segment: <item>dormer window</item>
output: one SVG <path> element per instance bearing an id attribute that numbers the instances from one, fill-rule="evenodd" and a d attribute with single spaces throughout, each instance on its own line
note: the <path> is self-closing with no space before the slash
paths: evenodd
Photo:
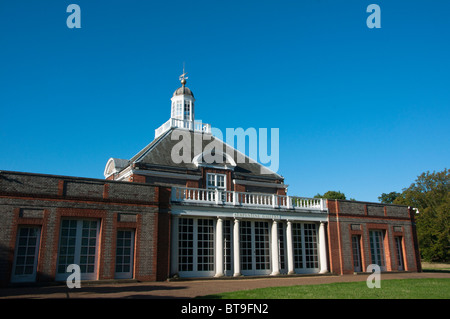
<path id="1" fill-rule="evenodd" d="M 226 191 L 226 175 L 222 174 L 219 174 L 207 173 L 207 189 L 212 189 L 222 191 Z M 213 193 L 208 192 L 208 199 L 214 201 L 215 199 L 215 194 Z M 226 199 L 226 193 L 222 193 L 220 197 L 219 198 L 220 200 L 225 201 Z"/>
<path id="2" fill-rule="evenodd" d="M 210 189 L 216 189 L 225 191 L 226 189 L 226 175 L 224 174 L 217 174 L 207 173 L 207 188 Z"/>

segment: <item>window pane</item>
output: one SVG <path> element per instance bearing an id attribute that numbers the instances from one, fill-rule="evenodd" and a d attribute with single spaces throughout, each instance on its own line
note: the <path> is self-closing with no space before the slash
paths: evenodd
<path id="1" fill-rule="evenodd" d="M 13 272 L 13 276 L 12 281 L 34 281 L 35 277 L 34 276 L 36 272 L 38 251 L 39 247 L 38 246 L 40 234 L 40 227 L 20 227 L 17 233 L 18 235 L 16 243 L 14 266 Z"/>
<path id="2" fill-rule="evenodd" d="M 76 232 L 77 228 L 76 223 L 72 223 L 74 220 L 63 220 L 61 224 L 60 244 L 58 258 L 59 256 L 58 273 L 65 273 L 67 267 L 74 258 L 76 238 Z"/>
<path id="3" fill-rule="evenodd" d="M 69 219 L 61 221 L 61 230 L 59 243 L 57 273 L 60 275 L 58 278 L 62 279 L 67 273 L 67 266 L 71 264 L 77 264 L 80 268 L 82 275 L 82 279 L 95 279 L 97 259 L 97 235 L 99 221 L 95 220 L 80 220 Z M 84 274 L 91 274 L 88 276 L 84 276 Z"/>
<path id="4" fill-rule="evenodd" d="M 134 256 L 133 255 L 133 242 L 131 239 L 134 235 L 134 230 L 119 230 L 117 235 L 116 248 L 116 277 L 121 278 L 132 278 L 132 264 Z"/>
<path id="5" fill-rule="evenodd" d="M 214 268 L 214 264 L 212 260 L 214 255 L 214 228 L 212 219 L 198 219 L 197 221 L 198 225 L 197 230 L 197 235 L 198 239 L 197 244 L 198 249 L 197 250 L 198 261 L 197 270 L 200 271 L 212 271 Z"/>
<path id="6" fill-rule="evenodd" d="M 193 256 L 193 219 L 185 218 L 179 218 L 179 250 L 178 254 L 179 262 L 179 271 L 193 271 L 193 265 L 191 257 Z"/>

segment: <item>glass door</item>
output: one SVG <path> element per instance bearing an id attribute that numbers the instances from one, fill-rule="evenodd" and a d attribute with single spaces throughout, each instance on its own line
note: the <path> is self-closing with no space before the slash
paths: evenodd
<path id="1" fill-rule="evenodd" d="M 241 270 L 243 275 L 260 275 L 269 274 L 271 269 L 270 248 L 270 230 L 269 223 L 265 221 L 240 221 L 240 238 Z"/>
<path id="2" fill-rule="evenodd" d="M 360 236 L 358 235 L 353 235 L 352 238 L 352 244 L 353 260 L 354 272 L 360 272 L 362 271 L 361 262 L 361 257 L 360 240 Z"/>
<path id="3" fill-rule="evenodd" d="M 40 227 L 32 226 L 21 226 L 18 230 L 15 252 L 11 282 L 34 282 L 36 279 L 38 257 L 40 237 L 41 232 Z"/>
<path id="4" fill-rule="evenodd" d="M 115 278 L 122 279 L 128 279 L 133 278 L 133 272 L 134 250 L 134 244 L 135 230 L 118 230 L 117 234 L 116 247 Z"/>
<path id="5" fill-rule="evenodd" d="M 251 274 L 253 267 L 253 249 L 252 240 L 253 236 L 252 221 L 241 221 L 240 224 L 239 235 L 240 233 L 240 248 L 241 270 L 244 273 Z"/>
<path id="6" fill-rule="evenodd" d="M 224 274 L 227 276 L 233 275 L 233 224 L 231 220 L 225 220 L 224 222 L 223 237 L 224 259 Z"/>
<path id="7" fill-rule="evenodd" d="M 280 272 L 284 274 L 288 272 L 287 267 L 287 262 L 286 249 L 287 251 L 286 244 L 286 224 L 282 222 L 278 222 L 278 242 L 279 262 L 279 266 Z"/>
<path id="8" fill-rule="evenodd" d="M 56 280 L 66 280 L 71 273 L 65 271 L 70 264 L 76 264 L 80 267 L 81 275 L 81 280 L 97 280 L 98 242 L 100 221 L 96 220 L 86 220 L 66 219 L 61 221 L 60 239 L 59 241 L 58 258 Z"/>
<path id="9" fill-rule="evenodd" d="M 269 223 L 264 221 L 254 221 L 254 237 L 255 265 L 254 269 L 259 270 L 271 270 L 270 257 L 270 240 L 269 227 Z"/>
<path id="10" fill-rule="evenodd" d="M 404 269 L 404 262 L 402 246 L 402 238 L 400 237 L 395 237 L 396 246 L 397 252 L 398 270 L 401 271 L 405 270 Z"/>
<path id="11" fill-rule="evenodd" d="M 319 271 L 318 244 L 318 228 L 316 224 L 312 223 L 300 223 L 294 222 L 292 225 L 292 238 L 294 257 L 294 266 L 296 273 L 314 273 Z"/>
<path id="12" fill-rule="evenodd" d="M 205 277 L 214 275 L 215 263 L 215 234 L 214 221 L 213 219 L 193 218 L 180 218 L 178 226 L 178 268 L 180 277 Z"/>
<path id="13" fill-rule="evenodd" d="M 371 252 L 371 256 L 372 264 L 376 264 L 380 266 L 381 270 L 385 271 L 386 270 L 385 263 L 385 257 L 383 241 L 384 241 L 384 235 L 383 231 L 379 230 L 375 230 L 373 231 L 369 231 L 370 246 Z"/>

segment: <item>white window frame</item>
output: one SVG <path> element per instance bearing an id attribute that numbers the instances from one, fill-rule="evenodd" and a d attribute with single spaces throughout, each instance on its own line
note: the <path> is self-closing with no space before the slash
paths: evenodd
<path id="1" fill-rule="evenodd" d="M 294 268 L 296 273 L 316 273 L 320 271 L 318 232 L 318 226 L 316 223 L 294 222 L 292 224 L 292 235 L 294 259 Z"/>
<path id="2" fill-rule="evenodd" d="M 184 104 L 183 106 L 183 101 L 179 100 L 178 100 L 174 103 L 176 103 L 175 108 L 175 118 L 180 119 L 182 119 L 183 114 L 183 110 Z"/>
<path id="3" fill-rule="evenodd" d="M 225 201 L 226 199 L 226 193 L 224 193 L 227 189 L 226 184 L 227 186 L 226 175 L 224 174 L 210 173 L 206 173 L 206 188 L 212 190 L 224 191 L 223 192 L 220 197 L 219 195 L 219 200 Z M 210 192 L 208 192 L 208 199 L 212 201 L 216 200 L 215 199 L 215 194 Z M 223 177 L 223 186 L 218 185 L 219 181 L 219 177 Z M 211 176 L 212 178 L 213 184 L 209 183 Z"/>
<path id="4" fill-rule="evenodd" d="M 384 240 L 386 235 L 384 230 L 373 229 L 369 231 L 369 240 L 371 256 L 371 260 L 372 264 L 376 264 L 379 265 L 382 271 L 386 271 L 386 254 L 384 244 Z"/>
<path id="5" fill-rule="evenodd" d="M 351 235 L 352 251 L 354 272 L 362 272 L 361 248 L 361 235 L 357 234 L 353 235 Z"/>
<path id="6" fill-rule="evenodd" d="M 242 220 L 239 225 L 240 243 L 240 255 L 241 271 L 242 275 L 267 275 L 271 273 L 272 269 L 271 238 L 272 234 L 271 235 L 272 230 L 268 221 L 266 220 Z"/>
<path id="7" fill-rule="evenodd" d="M 226 191 L 226 174 L 207 173 L 206 176 L 206 188 L 211 189 L 216 189 Z M 223 186 L 219 186 L 218 183 L 219 179 L 218 176 L 223 177 Z M 213 185 L 212 185 L 209 183 L 210 179 L 210 177 L 213 177 Z"/>
<path id="8" fill-rule="evenodd" d="M 212 277 L 215 273 L 215 257 L 216 253 L 215 248 L 215 241 L 216 233 L 214 220 L 210 218 L 198 218 L 184 217 L 179 220 L 177 239 L 177 243 L 178 247 L 175 258 L 178 260 L 178 275 L 181 277 Z M 204 262 L 199 263 L 199 258 L 212 259 L 212 269 L 203 269 L 203 266 L 211 264 Z M 191 243 L 186 247 L 181 242 L 185 234 L 192 234 L 192 239 L 187 240 Z M 204 233 L 200 231 L 202 227 L 208 228 L 212 226 L 212 233 Z M 184 249 L 192 250 L 192 257 L 179 252 Z M 179 257 L 184 258 L 191 257 L 190 261 L 186 260 L 186 262 L 180 262 Z M 200 250 L 206 250 L 213 253 L 209 255 L 203 255 L 203 251 Z M 182 227 L 193 228 L 187 231 L 180 231 Z M 183 223 L 181 219 L 190 220 L 190 223 Z M 189 270 L 180 270 L 184 266 L 188 266 Z M 213 221 L 211 226 L 202 224 L 206 221 L 207 224 Z M 202 244 L 213 245 L 210 247 L 203 247 Z M 200 240 L 199 237 L 203 237 Z"/>
<path id="9" fill-rule="evenodd" d="M 135 229 L 117 229 L 116 234 L 116 239 L 115 272 L 115 279 L 129 279 L 133 278 L 134 272 L 135 246 Z M 128 254 L 124 253 L 120 255 L 121 259 L 120 266 L 128 265 L 130 267 L 129 271 L 118 271 L 117 269 L 118 265 L 117 261 L 118 253 L 118 244 L 119 240 L 125 241 L 129 240 L 130 244 L 126 246 L 122 246 L 119 248 L 125 249 L 130 248 L 130 253 Z M 130 232 L 131 234 L 130 238 L 118 238 L 119 232 Z M 124 257 L 130 257 L 129 263 L 123 260 Z"/>
<path id="10" fill-rule="evenodd" d="M 394 240 L 395 240 L 395 244 L 397 253 L 397 261 L 398 265 L 397 266 L 399 271 L 404 271 L 405 269 L 403 251 L 403 245 L 402 243 L 403 241 L 401 236 L 396 236 Z"/>
<path id="11" fill-rule="evenodd" d="M 14 260 L 12 270 L 11 282 L 35 282 L 36 280 L 37 268 L 39 252 L 41 231 L 41 226 L 30 226 L 24 225 L 18 227 L 16 244 L 14 256 Z M 18 263 L 25 266 L 22 267 L 33 267 L 32 273 L 16 274 L 16 268 L 18 265 Z M 21 236 L 22 229 L 29 229 L 26 237 Z M 29 232 L 33 228 L 36 232 L 36 236 L 30 236 Z M 34 238 L 35 242 L 34 244 L 30 244 L 30 238 Z M 19 249 L 21 250 L 25 249 L 24 253 L 19 255 Z M 22 258 L 25 260 L 22 262 L 18 262 L 18 258 Z M 28 262 L 31 257 L 33 262 L 32 264 Z M 34 251 L 29 252 L 32 247 Z M 22 242 L 26 240 L 26 243 Z"/>
<path id="12" fill-rule="evenodd" d="M 186 120 L 190 120 L 191 118 L 191 104 L 189 100 L 185 100 L 184 103 L 184 107 L 183 112 L 185 121 Z"/>
<path id="13" fill-rule="evenodd" d="M 63 272 L 59 271 L 60 261 L 61 256 L 60 255 L 62 240 L 63 222 L 67 220 L 71 221 L 76 220 L 76 228 L 75 242 L 73 246 L 75 250 L 74 255 L 74 259 L 73 264 L 76 264 L 80 266 L 81 263 L 82 247 L 85 248 L 82 243 L 83 237 L 83 221 L 88 221 L 90 222 L 95 221 L 96 225 L 95 252 L 94 257 L 94 272 L 83 272 L 83 269 L 81 269 L 81 280 L 97 280 L 98 276 L 99 248 L 100 227 L 101 219 L 83 218 L 79 219 L 75 218 L 63 218 L 60 222 L 60 231 L 58 239 L 59 240 L 58 249 L 57 264 L 55 280 L 58 281 L 65 281 L 71 273 L 67 272 Z M 89 234 L 89 240 L 91 239 Z"/>

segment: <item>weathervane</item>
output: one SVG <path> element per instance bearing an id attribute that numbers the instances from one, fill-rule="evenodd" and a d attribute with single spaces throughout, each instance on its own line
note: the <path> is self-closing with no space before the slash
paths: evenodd
<path id="1" fill-rule="evenodd" d="M 180 75 L 179 80 L 180 80 L 182 85 L 184 86 L 186 83 L 186 79 L 188 79 L 188 77 L 186 77 L 187 72 L 185 72 L 185 64 L 183 61 L 183 73 L 184 74 Z"/>

